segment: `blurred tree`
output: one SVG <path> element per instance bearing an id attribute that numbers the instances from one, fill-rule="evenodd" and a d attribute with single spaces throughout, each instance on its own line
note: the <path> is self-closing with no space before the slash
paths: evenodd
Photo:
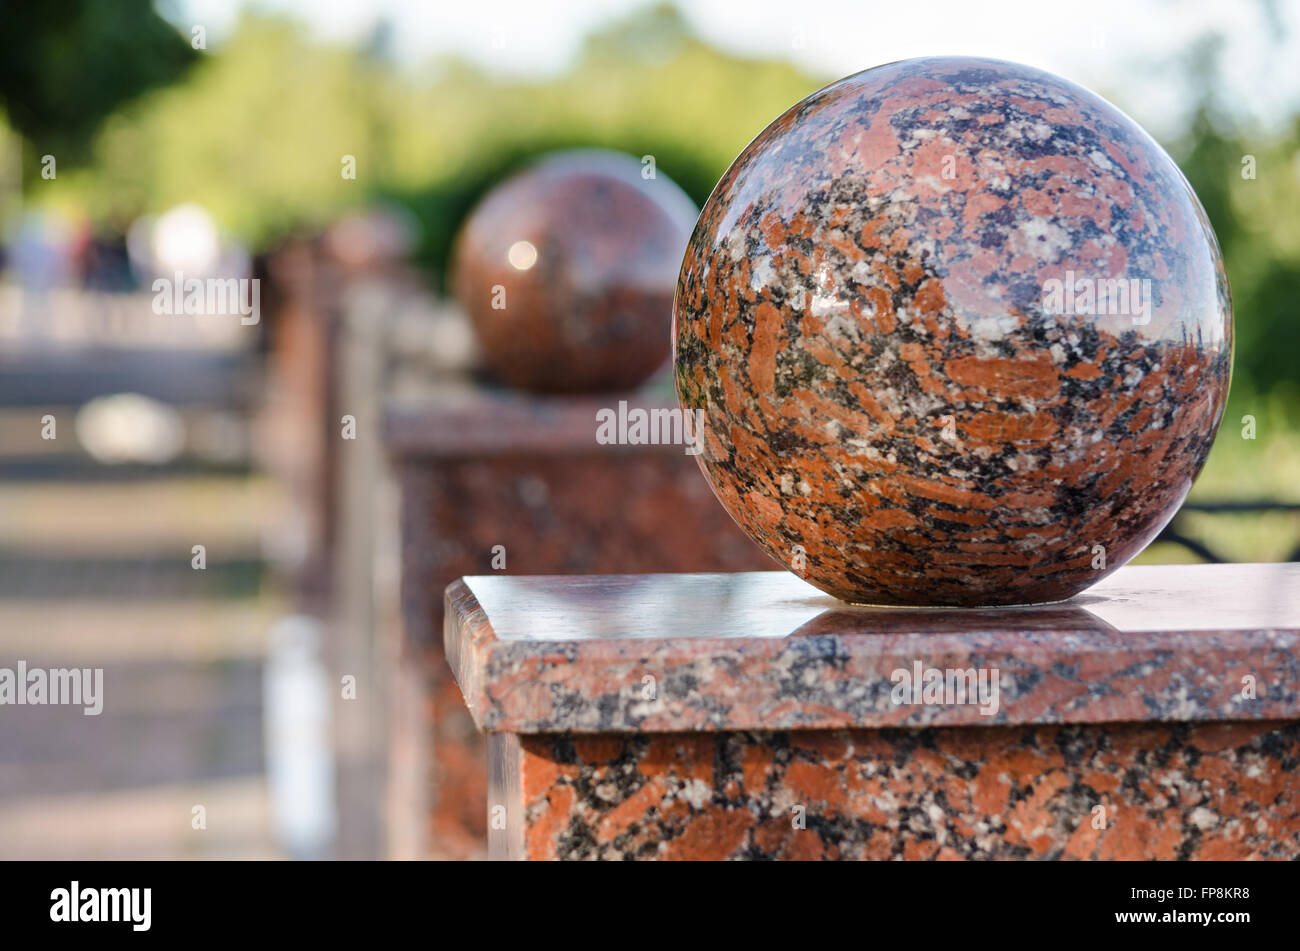
<path id="1" fill-rule="evenodd" d="M 255 246 L 265 245 L 289 230 L 323 224 L 338 213 L 375 197 L 392 197 L 411 208 L 425 226 L 420 260 L 440 275 L 460 222 L 487 188 L 535 156 L 556 149 L 590 146 L 655 156 L 656 167 L 701 203 L 735 155 L 767 122 L 822 83 L 786 63 L 729 56 L 697 40 L 672 6 L 642 10 L 589 37 L 573 70 L 553 80 L 503 79 L 461 60 L 444 59 L 423 82 L 398 72 L 389 61 L 390 29 L 381 24 L 359 50 L 314 43 L 293 20 L 245 13 L 221 49 L 212 51 L 181 83 L 144 96 L 109 119 L 96 141 L 94 166 L 48 190 L 81 204 L 97 221 L 159 211 L 182 201 L 196 201 L 210 209 L 225 226 Z M 357 180 L 341 178 L 339 161 L 345 154 L 357 157 Z"/>
<path id="2" fill-rule="evenodd" d="M 54 154 L 62 167 L 70 167 L 84 161 L 86 146 L 99 124 L 125 101 L 150 88 L 176 81 L 198 55 L 172 25 L 158 16 L 149 0 L 118 0 L 112 4 L 89 0 L 42 0 L 38 2 L 5 2 L 0 13 L 0 97 L 10 124 L 36 147 L 38 154 Z"/>
<path id="3" fill-rule="evenodd" d="M 60 187 L 98 219 L 156 213 L 183 202 L 196 201 L 213 213 L 222 225 L 256 248 L 295 228 L 317 226 L 362 201 L 377 184 L 379 145 L 372 137 L 375 124 L 367 103 L 383 101 L 371 88 L 383 72 L 363 66 L 363 53 L 343 47 L 313 44 L 296 25 L 288 21 L 244 15 L 228 42 L 197 65 L 183 83 L 160 89 L 127 106 L 106 122 L 95 144 L 95 167 L 60 179 Z M 355 158 L 356 178 L 344 177 L 346 156 Z"/>
<path id="4" fill-rule="evenodd" d="M 679 11 L 668 3 L 637 10 L 588 36 L 572 70 L 544 82 L 504 81 L 460 60 L 444 61 L 435 84 L 420 94 L 418 111 L 432 120 L 404 129 L 399 154 L 427 154 L 423 176 L 409 176 L 417 187 L 397 192 L 423 219 L 427 228 L 421 257 L 435 273 L 444 273 L 454 234 L 476 199 L 500 178 L 540 154 L 561 148 L 602 147 L 654 158 L 657 172 L 673 180 L 701 205 L 735 156 L 775 117 L 826 82 L 780 60 L 738 57 L 719 50 L 695 37 Z"/>
<path id="5" fill-rule="evenodd" d="M 1267 133 L 1238 126 L 1233 113 L 1218 101 L 1221 40 L 1211 34 L 1192 46 L 1184 64 L 1197 100 L 1188 128 L 1172 150 L 1206 210 L 1222 249 L 1233 297 L 1236 347 L 1232 401 L 1227 418 L 1238 418 L 1261 395 L 1273 394 L 1300 405 L 1300 326 L 1295 303 L 1300 287 L 1300 116 L 1292 119 L 1290 127 Z"/>

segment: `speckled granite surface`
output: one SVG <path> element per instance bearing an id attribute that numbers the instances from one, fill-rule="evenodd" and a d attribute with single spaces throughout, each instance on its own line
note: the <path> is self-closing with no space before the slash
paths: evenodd
<path id="1" fill-rule="evenodd" d="M 581 736 L 493 735 L 495 754 L 513 770 L 509 783 L 494 784 L 491 801 L 519 803 L 493 838 L 493 856 L 503 858 L 558 859 L 1300 859 L 1300 723 L 1262 722 L 1164 725 L 1122 724 L 1076 727 L 1006 727 L 852 731 Z"/>
<path id="2" fill-rule="evenodd" d="M 855 727 L 1286 719 L 1300 715 L 1300 564 L 1127 567 L 1065 604 L 975 611 L 856 608 L 845 606 L 787 573 L 569 578 L 471 577 L 449 586 L 445 636 L 448 659 L 480 729 L 526 733 L 825 729 Z M 985 671 L 986 702 L 930 702 L 926 696 L 897 692 L 919 663 L 921 686 L 931 670 Z"/>
<path id="3" fill-rule="evenodd" d="M 478 725 L 489 731 L 491 854 L 497 858 L 552 859 L 1300 858 L 1300 564 L 1126 567 L 1065 604 L 1016 609 L 956 610 L 850 608 L 784 572 L 714 575 L 462 579 L 448 588 L 447 654 Z"/>
<path id="4" fill-rule="evenodd" d="M 1214 235 L 1195 195 L 1166 153 L 1130 119 L 1089 91 L 1039 70 L 991 60 L 932 58 L 891 63 L 833 83 L 778 117 L 737 159 L 704 207 L 682 267 L 675 307 L 675 361 L 682 405 L 705 410 L 707 438 L 700 462 L 724 507 L 774 558 L 838 598 L 854 603 L 976 605 L 1048 602 L 1070 596 L 1122 565 L 1154 538 L 1183 500 L 1208 453 L 1226 398 L 1233 338 L 1228 287 Z"/>

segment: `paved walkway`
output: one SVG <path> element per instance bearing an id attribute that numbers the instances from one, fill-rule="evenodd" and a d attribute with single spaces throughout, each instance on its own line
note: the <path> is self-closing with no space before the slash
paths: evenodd
<path id="1" fill-rule="evenodd" d="M 103 667 L 105 708 L 98 717 L 86 717 L 79 706 L 0 706 L 0 858 L 267 858 L 278 856 L 271 840 L 264 770 L 261 679 L 267 630 L 284 609 L 260 563 L 261 531 L 273 522 L 280 503 L 273 485 L 259 476 L 173 474 L 104 480 L 92 465 L 70 466 L 54 475 L 0 480 L 0 667 Z M 207 545 L 207 571 L 191 569 L 191 545 Z M 206 829 L 192 828 L 194 806 L 204 806 Z"/>

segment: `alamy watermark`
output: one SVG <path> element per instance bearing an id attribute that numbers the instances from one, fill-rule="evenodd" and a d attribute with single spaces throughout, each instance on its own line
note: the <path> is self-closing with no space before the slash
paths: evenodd
<path id="1" fill-rule="evenodd" d="M 246 326 L 259 324 L 260 318 L 260 279 L 224 278 L 186 278 L 182 272 L 176 272 L 173 278 L 156 278 L 150 287 L 154 293 L 152 308 L 155 314 L 173 316 L 185 315 L 192 316 L 239 316 L 241 324 Z"/>
<path id="2" fill-rule="evenodd" d="M 898 668 L 891 672 L 890 679 L 894 686 L 891 691 L 891 700 L 898 705 L 947 705 L 978 704 L 983 716 L 996 716 L 1000 706 L 1000 670 L 996 668 L 943 669 L 926 666 L 918 659 L 913 664 L 912 669 Z"/>
<path id="3" fill-rule="evenodd" d="M 151 925 L 151 905 L 152 889 L 136 887 L 106 888 L 83 887 L 79 881 L 73 880 L 68 888 L 56 888 L 50 892 L 51 906 L 49 915 L 51 922 L 62 923 L 95 922 L 100 923 L 129 923 L 136 932 L 150 931 Z"/>
<path id="4" fill-rule="evenodd" d="M 1052 278 L 1044 281 L 1042 301 L 1045 313 L 1056 315 L 1122 316 L 1131 318 L 1134 325 L 1145 325 L 1150 321 L 1152 309 L 1151 280 L 1134 278 L 1096 278 L 1076 277 L 1074 270 L 1066 270 L 1063 279 Z"/>
<path id="5" fill-rule="evenodd" d="M 628 407 L 627 401 L 620 401 L 617 408 L 602 408 L 596 412 L 597 427 L 596 442 L 602 445 L 684 445 L 686 455 L 698 455 L 703 452 L 704 409 L 697 409 Z"/>
<path id="6" fill-rule="evenodd" d="M 28 668 L 26 661 L 18 661 L 16 668 L 0 667 L 0 705 L 81 705 L 85 716 L 98 716 L 103 710 L 103 668 Z"/>

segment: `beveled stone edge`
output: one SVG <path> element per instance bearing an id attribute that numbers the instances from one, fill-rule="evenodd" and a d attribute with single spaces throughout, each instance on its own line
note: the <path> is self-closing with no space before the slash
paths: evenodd
<path id="1" fill-rule="evenodd" d="M 1070 659 L 1117 653 L 1115 675 L 1149 663 L 1164 673 L 1165 690 L 1097 698 L 1084 688 L 1052 698 L 1033 684 L 1022 694 L 1013 690 L 994 717 L 981 714 L 977 705 L 885 705 L 877 698 L 853 711 L 836 694 L 855 684 L 889 696 L 888 669 L 920 659 L 932 667 L 992 667 L 1038 679 L 1054 665 L 1033 662 L 1032 655 L 1046 649 L 1042 639 L 1098 637 L 1096 631 L 1064 630 L 1034 635 L 1016 632 L 1017 644 L 972 651 L 961 639 L 971 634 L 899 633 L 898 649 L 856 659 L 874 661 L 870 676 L 852 670 L 801 697 L 788 694 L 772 678 L 785 664 L 814 653 L 855 659 L 836 634 L 756 639 L 717 638 L 556 641 L 552 642 L 500 641 L 464 577 L 448 586 L 445 596 L 444 634 L 446 655 L 476 726 L 484 732 L 551 733 L 697 732 L 1053 725 L 1057 724 L 1227 722 L 1300 719 L 1300 677 L 1285 668 L 1300 666 L 1300 629 L 1224 630 L 1132 633 L 1107 642 L 1071 645 Z M 736 667 L 732 681 L 748 686 L 753 695 L 738 697 L 720 714 L 721 690 L 681 699 L 665 712 L 638 713 L 636 697 L 622 698 L 623 691 L 639 682 L 638 671 L 654 670 L 663 676 L 710 682 L 717 667 Z M 1229 702 L 1213 705 L 1182 693 L 1185 686 L 1212 675 L 1230 676 L 1234 668 L 1250 670 L 1264 686 L 1264 694 L 1246 706 Z M 571 707 L 583 715 L 560 718 L 544 715 L 528 696 L 531 690 L 552 694 L 566 685 L 563 677 L 549 681 L 543 674 L 580 664 L 594 675 L 588 690 L 570 689 Z M 924 654 L 904 648 L 911 638 L 949 651 Z M 531 668 L 532 676 L 514 676 L 515 686 L 501 683 L 519 668 Z M 1209 654 L 1210 669 L 1197 668 L 1194 661 Z M 602 681 L 613 690 L 590 690 Z"/>
<path id="2" fill-rule="evenodd" d="M 463 577 L 450 583 L 444 591 L 443 649 L 445 657 L 476 726 L 485 731 L 484 714 L 486 703 L 485 673 L 490 645 L 497 640 L 485 612 Z"/>
<path id="3" fill-rule="evenodd" d="M 483 389 L 449 405 L 432 403 L 427 406 L 390 405 L 383 408 L 381 430 L 386 453 L 395 460 L 480 456 L 572 454 L 576 446 L 589 442 L 592 453 L 651 451 L 682 451 L 681 447 L 668 444 L 601 444 L 596 441 L 598 409 L 617 409 L 620 401 L 626 401 L 630 408 L 659 409 L 679 409 L 677 398 L 641 391 L 562 395 L 519 394 L 511 391 Z"/>

